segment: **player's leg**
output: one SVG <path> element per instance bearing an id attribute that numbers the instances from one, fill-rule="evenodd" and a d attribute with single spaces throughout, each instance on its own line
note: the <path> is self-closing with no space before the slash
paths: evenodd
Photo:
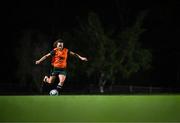
<path id="1" fill-rule="evenodd" d="M 51 77 L 45 76 L 43 80 L 45 83 L 49 83 L 49 84 L 53 83 L 55 79 L 58 74 L 56 72 L 54 68 L 51 68 L 51 72 L 50 76 Z"/>
<path id="2" fill-rule="evenodd" d="M 59 82 L 57 86 L 58 91 L 60 91 L 62 88 L 66 78 L 66 75 L 60 74 L 58 75 L 59 79 Z"/>
<path id="3" fill-rule="evenodd" d="M 49 92 L 51 90 L 52 86 L 51 82 L 52 84 L 55 80 L 56 76 L 51 76 L 53 75 L 49 76 L 51 77 L 45 76 L 42 83 L 42 87 L 40 88 L 42 88 L 42 92 L 43 94 L 47 94 L 47 92 Z"/>
<path id="4" fill-rule="evenodd" d="M 57 76 L 49 76 L 51 77 L 45 76 L 43 80 L 45 82 L 49 83 L 49 84 L 53 83 L 56 77 Z"/>

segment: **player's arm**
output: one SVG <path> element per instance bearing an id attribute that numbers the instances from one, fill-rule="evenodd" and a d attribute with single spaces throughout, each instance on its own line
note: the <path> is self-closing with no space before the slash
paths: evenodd
<path id="1" fill-rule="evenodd" d="M 83 61 L 88 61 L 86 57 L 83 57 L 78 54 L 71 51 L 70 52 L 69 51 L 70 55 L 77 57 Z"/>
<path id="2" fill-rule="evenodd" d="M 34 63 L 39 64 L 43 61 L 50 56 L 52 55 L 49 53 L 45 55 Z"/>

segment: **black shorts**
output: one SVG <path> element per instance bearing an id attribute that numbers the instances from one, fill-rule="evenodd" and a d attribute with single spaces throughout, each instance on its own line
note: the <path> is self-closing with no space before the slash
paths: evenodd
<path id="1" fill-rule="evenodd" d="M 64 75 L 66 76 L 67 74 L 67 72 L 65 68 L 58 68 L 52 67 L 51 70 L 51 76 Z"/>

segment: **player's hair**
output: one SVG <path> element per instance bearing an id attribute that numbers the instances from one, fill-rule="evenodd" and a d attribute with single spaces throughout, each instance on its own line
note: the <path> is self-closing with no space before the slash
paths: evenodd
<path id="1" fill-rule="evenodd" d="M 53 44 L 53 47 L 56 47 L 59 42 L 63 42 L 63 40 L 61 39 L 56 40 Z"/>

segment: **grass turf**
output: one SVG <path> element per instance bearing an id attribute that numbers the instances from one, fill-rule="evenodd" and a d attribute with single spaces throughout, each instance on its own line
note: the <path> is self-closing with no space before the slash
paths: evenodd
<path id="1" fill-rule="evenodd" d="M 180 95 L 118 95 L 111 96 L 106 95 L 102 96 L 98 95 L 85 95 L 87 96 L 79 95 L 75 95 L 71 96 L 65 95 L 59 96 L 0 96 L 0 122 L 176 122 L 180 121 Z"/>

